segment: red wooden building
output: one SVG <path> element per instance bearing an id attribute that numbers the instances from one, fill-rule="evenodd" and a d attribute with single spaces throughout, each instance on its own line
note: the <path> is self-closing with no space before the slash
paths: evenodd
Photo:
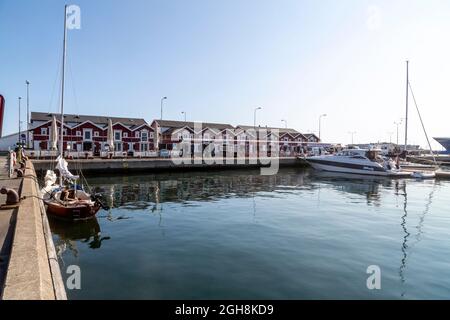
<path id="1" fill-rule="evenodd" d="M 92 151 L 95 155 L 101 151 L 106 150 L 107 140 L 108 121 L 111 119 L 113 126 L 115 151 L 148 151 L 154 149 L 154 129 L 143 119 L 77 115 L 72 115 L 68 114 L 64 116 L 64 127 L 63 131 L 64 139 L 64 150 L 81 151 Z M 48 150 L 50 147 L 50 129 L 53 117 L 56 116 L 59 133 L 60 131 L 60 115 L 48 113 L 32 112 L 31 115 L 30 132 L 32 144 L 34 150 Z"/>

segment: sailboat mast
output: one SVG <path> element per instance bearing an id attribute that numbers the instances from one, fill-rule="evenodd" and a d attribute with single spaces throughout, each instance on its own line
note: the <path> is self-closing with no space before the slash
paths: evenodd
<path id="1" fill-rule="evenodd" d="M 60 136 L 60 155 L 62 159 L 64 157 L 63 142 L 63 138 L 64 116 L 64 97 L 65 79 L 65 75 L 66 53 L 66 48 L 67 26 L 67 5 L 65 5 L 64 10 L 64 29 L 63 50 L 62 72 L 61 87 L 61 103 L 60 107 L 61 115 L 61 127 Z M 62 176 L 60 173 L 60 185 L 62 185 Z"/>
<path id="2" fill-rule="evenodd" d="M 406 64 L 406 69 L 407 67 L 406 74 L 406 105 L 405 124 L 405 142 L 404 149 L 406 152 L 407 148 L 408 132 L 408 107 L 409 95 L 408 97 L 409 91 L 409 62 L 407 59 Z"/>

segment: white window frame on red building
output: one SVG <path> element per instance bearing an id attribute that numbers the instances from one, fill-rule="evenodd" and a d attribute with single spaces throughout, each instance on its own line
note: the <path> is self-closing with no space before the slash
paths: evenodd
<path id="1" fill-rule="evenodd" d="M 84 128 L 83 131 L 83 136 L 82 134 L 83 140 L 83 142 L 92 142 L 93 140 L 93 129 L 91 128 Z M 90 136 L 90 138 L 86 138 L 86 133 L 89 132 Z"/>

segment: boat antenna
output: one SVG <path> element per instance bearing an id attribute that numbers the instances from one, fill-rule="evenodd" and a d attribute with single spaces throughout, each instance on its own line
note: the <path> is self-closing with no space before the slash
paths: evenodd
<path id="1" fill-rule="evenodd" d="M 408 109 L 409 95 L 408 97 L 409 91 L 409 60 L 407 60 L 406 63 L 406 106 L 405 125 L 405 145 L 404 143 L 405 157 L 406 157 L 407 146 L 408 134 Z"/>
<path id="2" fill-rule="evenodd" d="M 64 28 L 63 49 L 62 74 L 61 83 L 61 106 L 60 104 L 61 112 L 61 127 L 60 138 L 61 136 L 60 143 L 60 155 L 62 159 L 64 156 L 63 144 L 63 140 L 64 114 L 64 97 L 65 75 L 66 53 L 66 48 L 67 26 L 67 5 L 65 5 L 64 10 Z M 62 185 L 62 174 L 60 171 L 60 185 Z"/>
<path id="3" fill-rule="evenodd" d="M 411 94 L 418 113 L 419 118 L 426 137 L 427 141 L 430 151 L 431 155 L 432 155 L 435 166 L 438 166 L 437 162 L 432 149 L 431 144 L 426 131 L 421 115 L 415 98 L 412 88 L 410 83 L 408 82 L 409 89 L 411 90 Z"/>

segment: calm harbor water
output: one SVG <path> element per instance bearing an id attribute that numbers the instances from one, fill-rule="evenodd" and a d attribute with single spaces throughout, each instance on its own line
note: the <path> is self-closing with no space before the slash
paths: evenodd
<path id="1" fill-rule="evenodd" d="M 282 169 L 277 176 L 260 176 L 258 170 L 103 177 L 88 178 L 90 186 L 103 193 L 112 210 L 100 211 L 96 220 L 72 224 L 50 221 L 63 275 L 68 265 L 80 265 L 82 275 L 81 290 L 68 290 L 69 299 L 332 299 L 381 299 L 450 298 L 450 181 L 418 181 L 410 179 L 393 180 L 362 177 L 343 178 L 330 174 L 318 174 L 306 169 Z M 381 269 L 381 290 L 368 290 L 366 268 L 377 264 Z"/>

